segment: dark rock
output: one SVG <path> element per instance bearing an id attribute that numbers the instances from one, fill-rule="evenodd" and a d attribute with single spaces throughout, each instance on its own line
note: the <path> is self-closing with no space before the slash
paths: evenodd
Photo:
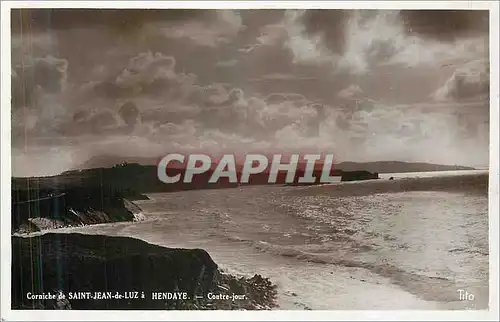
<path id="1" fill-rule="evenodd" d="M 379 176 L 377 172 L 372 173 L 367 171 L 343 171 L 342 174 L 341 181 L 351 181 L 364 180 L 379 179 Z"/>
<path id="2" fill-rule="evenodd" d="M 12 209 L 11 213 L 12 223 L 12 232 L 24 233 L 68 226 L 77 226 L 122 221 L 132 221 L 144 218 L 141 211 L 133 202 L 126 200 L 119 191 L 104 188 L 82 187 L 68 187 L 63 190 L 48 188 L 41 188 L 36 185 L 27 189 L 12 189 Z"/>
<path id="3" fill-rule="evenodd" d="M 242 278 L 238 279 L 233 276 L 220 273 L 216 264 L 205 250 L 199 249 L 178 249 L 159 247 L 134 238 L 75 234 L 46 234 L 32 237 L 12 237 L 12 309 L 97 309 L 243 309 L 271 308 L 276 306 L 276 287 L 267 279 L 257 275 L 250 279 Z M 144 293 L 144 297 L 127 300 L 111 299 L 99 300 L 70 298 L 71 292 L 109 292 L 122 294 L 135 291 L 140 294 Z M 152 292 L 187 292 L 188 300 L 152 300 Z M 209 301 L 207 295 L 210 291 L 215 294 L 241 294 L 245 297 L 235 301 Z M 47 293 L 58 294 L 61 290 L 67 297 L 47 300 L 27 300 L 27 293 L 38 294 Z"/>

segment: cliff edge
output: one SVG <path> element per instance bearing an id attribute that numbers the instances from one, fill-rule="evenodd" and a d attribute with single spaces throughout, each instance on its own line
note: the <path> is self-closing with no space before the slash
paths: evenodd
<path id="1" fill-rule="evenodd" d="M 12 237 L 12 309 L 145 309 L 269 309 L 276 306 L 276 287 L 267 279 L 257 275 L 251 278 L 239 278 L 223 273 L 207 252 L 201 249 L 176 249 L 157 246 L 134 238 L 93 235 L 49 233 L 31 237 Z M 33 294 L 64 294 L 64 298 L 33 299 Z M 120 300 L 117 295 L 123 296 Z"/>

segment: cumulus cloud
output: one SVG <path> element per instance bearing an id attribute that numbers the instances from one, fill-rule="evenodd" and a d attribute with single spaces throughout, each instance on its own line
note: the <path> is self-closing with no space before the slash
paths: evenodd
<path id="1" fill-rule="evenodd" d="M 310 105 L 310 103 L 306 98 L 301 95 L 293 94 L 274 94 L 266 97 L 266 104 L 263 109 L 258 111 L 259 120 L 266 128 L 270 128 L 275 130 L 284 128 L 288 126 L 297 125 L 297 126 L 302 125 L 306 126 L 315 121 L 317 121 L 318 114 L 316 109 Z"/>
<path id="2" fill-rule="evenodd" d="M 124 91 L 104 91 L 105 95 L 111 98 L 122 97 L 114 94 L 134 91 L 135 105 L 142 101 L 148 106 L 137 105 L 137 109 L 143 121 L 150 121 L 161 124 L 159 113 L 175 112 L 190 111 L 189 117 L 200 122 L 207 128 L 224 128 L 229 132 L 240 130 L 248 134 L 255 132 L 255 127 L 259 127 L 273 131 L 292 122 L 308 122 L 316 117 L 316 110 L 309 107 L 310 102 L 302 95 L 293 93 L 276 93 L 263 98 L 245 97 L 243 90 L 221 83 L 214 83 L 206 85 L 201 85 L 195 82 L 196 77 L 190 77 L 175 71 L 175 59 L 160 54 L 144 53 L 131 59 L 127 67 L 111 82 L 106 80 L 105 85 L 111 88 L 119 88 Z M 104 83 L 99 82 L 93 88 L 99 92 Z M 149 96 L 149 101 L 141 100 L 141 96 Z M 183 95 L 176 95 L 182 89 Z M 150 90 L 152 85 L 157 91 Z"/>
<path id="3" fill-rule="evenodd" d="M 283 20 L 276 23 L 268 24 L 263 26 L 259 26 L 257 35 L 253 43 L 247 45 L 238 49 L 238 51 L 242 53 L 249 54 L 260 48 L 272 47 L 278 45 L 286 40 L 287 36 L 287 24 Z"/>
<path id="4" fill-rule="evenodd" d="M 291 147 L 295 144 L 295 148 L 313 146 L 323 150 L 332 151 L 339 160 L 358 160 L 362 161 L 377 160 L 395 160 L 402 159 L 410 161 L 439 162 L 451 164 L 467 162 L 479 162 L 487 156 L 487 144 L 479 143 L 481 147 L 474 145 L 480 142 L 487 142 L 488 129 L 486 116 L 479 120 L 472 121 L 466 117 L 461 125 L 456 124 L 458 119 L 454 111 L 454 105 L 444 106 L 434 106 L 427 104 L 418 106 L 378 105 L 376 109 L 370 110 L 356 110 L 351 116 L 345 127 L 338 126 L 337 122 L 346 115 L 338 111 L 326 115 L 320 122 L 318 135 L 310 136 L 298 126 L 291 126 L 280 132 L 280 142 Z M 480 154 L 468 157 L 463 154 L 464 150 L 475 151 Z M 469 106 L 463 105 L 462 111 L 473 111 L 477 106 Z M 477 124 L 484 121 L 483 126 L 470 128 L 470 124 Z M 424 112 L 427 108 L 431 112 Z"/>
<path id="5" fill-rule="evenodd" d="M 288 39 L 284 45 L 293 53 L 295 63 L 329 65 L 335 71 L 348 71 L 355 74 L 365 74 L 372 70 L 375 66 L 401 64 L 412 67 L 421 65 L 438 66 L 446 62 L 471 59 L 488 54 L 488 38 L 487 33 L 469 35 L 462 32 L 460 41 L 442 35 L 446 32 L 451 33 L 448 27 L 442 26 L 441 32 L 432 33 L 432 24 L 426 29 L 421 27 L 421 17 L 415 13 L 411 15 L 402 11 L 381 10 L 377 11 L 333 10 L 309 11 L 290 11 L 286 13 L 285 21 L 288 28 Z M 439 20 L 434 22 L 439 25 Z"/>
<path id="6" fill-rule="evenodd" d="M 105 135 L 113 138 L 115 145 L 120 139 L 125 142 L 131 138 L 146 140 L 151 148 L 149 154 L 154 154 L 153 148 L 183 150 L 238 151 L 242 148 L 265 150 L 279 149 L 296 150 L 310 149 L 334 151 L 340 159 L 360 159 L 372 157 L 398 158 L 398 154 L 418 161 L 418 155 L 411 147 L 410 140 L 415 140 L 422 146 L 440 137 L 442 147 L 450 148 L 457 133 L 455 128 L 441 126 L 450 123 L 450 115 L 441 117 L 437 114 L 427 114 L 392 106 L 378 105 L 374 102 L 362 97 L 364 93 L 358 84 L 351 84 L 338 93 L 338 97 L 349 100 L 361 98 L 364 103 L 344 109 L 317 103 L 298 93 L 275 93 L 262 97 L 245 95 L 244 90 L 221 83 L 202 85 L 195 82 L 196 76 L 186 82 L 185 74 L 175 71 L 175 58 L 147 52 L 131 58 L 128 64 L 110 83 L 127 91 L 135 89 L 134 100 L 107 92 L 104 96 L 108 101 L 120 99 L 121 103 L 98 109 L 77 111 L 57 129 L 66 136 Z M 159 80 L 167 80 L 155 92 L 147 88 Z M 175 86 L 183 88 L 184 95 L 176 95 Z M 189 117 L 182 113 L 183 109 L 190 112 Z M 196 105 L 197 109 L 187 108 Z M 428 126 L 422 129 L 422 123 Z M 98 90 L 99 86 L 90 88 Z"/>
<path id="7" fill-rule="evenodd" d="M 305 81 L 317 79 L 316 77 L 304 76 L 300 76 L 292 74 L 282 73 L 274 73 L 270 74 L 267 74 L 262 76 L 258 78 L 255 78 L 249 79 L 254 82 L 269 81 Z"/>
<path id="8" fill-rule="evenodd" d="M 199 46 L 214 47 L 218 46 L 221 43 L 225 43 L 238 34 L 244 27 L 240 14 L 238 12 L 229 10 L 218 10 L 215 12 L 216 18 L 209 21 L 198 21 L 196 20 L 174 24 L 161 22 L 148 26 L 148 28 L 155 28 L 166 38 L 183 39 L 188 39 Z"/>
<path id="9" fill-rule="evenodd" d="M 294 93 L 277 93 L 263 97 L 246 97 L 243 90 L 221 83 L 214 83 L 206 85 L 197 84 L 195 76 L 176 71 L 176 62 L 174 58 L 160 53 L 145 52 L 131 58 L 123 69 L 110 76 L 103 72 L 104 80 L 95 80 L 81 88 L 80 98 L 82 103 L 66 108 L 61 105 L 63 113 L 58 118 L 50 117 L 42 120 L 39 112 L 32 115 L 17 114 L 20 124 L 28 125 L 34 136 L 58 135 L 67 137 L 96 136 L 120 136 L 125 137 L 138 136 L 158 143 L 167 141 L 181 145 L 200 147 L 214 146 L 218 141 L 221 148 L 240 147 L 245 144 L 254 144 L 260 147 L 266 146 L 265 141 L 273 138 L 275 133 L 291 124 L 295 124 L 305 128 L 318 121 L 318 113 L 305 96 Z M 229 139 L 222 139 L 225 134 Z"/>
<path id="10" fill-rule="evenodd" d="M 176 61 L 174 57 L 165 55 L 161 53 L 144 52 L 130 59 L 127 66 L 122 70 L 116 76 L 106 80 L 95 83 L 94 87 L 103 94 L 112 97 L 122 97 L 142 95 L 168 95 L 181 97 L 186 94 L 185 89 L 190 87 L 194 83 L 196 78 L 193 74 L 177 73 L 175 71 Z"/>
<path id="11" fill-rule="evenodd" d="M 479 99 L 489 99 L 489 89 L 490 85 L 489 81 L 490 75 L 489 66 L 489 62 L 485 60 L 473 60 L 457 68 L 449 79 L 434 94 L 434 98 L 439 101 L 448 100 Z"/>
<path id="12" fill-rule="evenodd" d="M 306 27 L 297 20 L 305 13 L 302 11 L 287 11 L 284 20 L 288 35 L 287 34 L 287 39 L 284 44 L 293 54 L 294 63 L 318 64 L 332 62 L 334 55 L 322 46 L 322 38 L 318 35 L 305 35 Z"/>
<path id="13" fill-rule="evenodd" d="M 175 64 L 175 59 L 169 56 L 165 56 L 160 53 L 154 54 L 150 52 L 142 53 L 130 60 L 128 66 L 117 76 L 116 81 L 117 85 L 125 87 L 129 87 L 138 83 L 150 85 L 153 82 L 159 78 L 169 79 L 175 76 L 174 70 Z"/>
<path id="14" fill-rule="evenodd" d="M 200 86 L 196 85 L 196 75 L 176 71 L 176 61 L 174 57 L 165 55 L 161 53 L 144 52 L 130 58 L 125 67 L 111 74 L 103 72 L 103 78 L 99 80 L 94 80 L 83 86 L 79 98 L 88 108 L 96 108 L 100 106 L 113 106 L 121 116 L 129 126 L 138 122 L 138 120 L 158 122 L 164 122 L 191 117 L 198 114 L 205 94 Z M 124 114 L 125 103 L 134 108 Z"/>
<path id="15" fill-rule="evenodd" d="M 339 97 L 346 99 L 354 98 L 359 96 L 359 95 L 363 94 L 363 92 L 359 85 L 352 84 L 347 87 L 341 90 L 338 94 Z"/>
<path id="16" fill-rule="evenodd" d="M 468 18 L 467 27 L 461 28 L 459 18 L 452 25 L 460 27 L 457 36 L 444 36 L 454 29 L 447 25 L 440 26 L 435 33 L 418 14 L 406 16 L 396 11 L 278 11 L 264 19 L 259 11 L 252 14 L 216 10 L 184 15 L 167 13 L 175 18 L 133 19 L 129 22 L 134 28 L 123 26 L 116 17 L 108 25 L 104 16 L 96 17 L 94 22 L 74 21 L 65 28 L 60 16 L 54 16 L 56 42 L 50 43 L 42 26 L 38 26 L 40 49 L 28 59 L 19 43 L 13 54 L 12 79 L 13 91 L 12 134 L 14 147 L 39 146 L 31 152 L 50 158 L 42 149 L 57 146 L 73 156 L 77 148 L 88 155 L 108 153 L 156 156 L 166 151 L 222 151 L 243 153 L 250 150 L 269 151 L 329 151 L 342 160 L 369 161 L 385 159 L 469 164 L 487 157 L 488 105 L 472 105 L 479 96 L 488 94 L 488 44 L 481 26 Z M 442 84 L 437 84 L 452 67 L 458 66 Z M 430 96 L 443 102 L 426 102 Z M 461 66 L 465 58 L 471 62 Z"/>

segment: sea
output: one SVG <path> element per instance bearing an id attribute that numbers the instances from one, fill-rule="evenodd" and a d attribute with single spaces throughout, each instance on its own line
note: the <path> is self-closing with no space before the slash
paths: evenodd
<path id="1" fill-rule="evenodd" d="M 64 228 L 68 231 L 133 237 L 166 247 L 201 248 L 206 250 L 223 271 L 240 276 L 263 275 L 277 285 L 279 309 L 308 310 L 377 310 L 420 309 L 438 310 L 487 309 L 489 289 L 488 200 L 487 193 L 453 189 L 418 191 L 385 191 L 380 189 L 361 194 L 355 192 L 374 183 L 370 181 L 339 183 L 350 186 L 341 194 L 325 185 L 321 186 L 250 186 L 227 189 L 203 190 L 150 194 L 148 200 L 134 202 L 144 211 L 146 221 L 114 223 L 82 227 Z M 430 177 L 452 177 L 459 181 L 461 176 L 484 176 L 488 171 L 459 171 L 381 174 L 380 180 L 393 184 L 399 180 L 419 180 Z"/>

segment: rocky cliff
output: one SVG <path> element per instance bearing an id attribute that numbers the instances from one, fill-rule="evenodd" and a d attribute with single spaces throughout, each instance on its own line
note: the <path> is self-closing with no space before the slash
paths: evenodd
<path id="1" fill-rule="evenodd" d="M 12 309 L 199 309 L 268 309 L 276 306 L 276 287 L 267 280 L 258 275 L 251 278 L 237 278 L 222 272 L 206 251 L 199 249 L 174 249 L 157 246 L 133 238 L 75 234 L 54 234 L 50 233 L 31 237 L 12 237 Z M 53 298 L 32 300 L 34 294 L 54 295 Z"/>
<path id="2" fill-rule="evenodd" d="M 143 220 L 144 216 L 139 208 L 132 202 L 124 198 L 120 192 L 111 188 L 87 186 L 71 186 L 62 188 L 33 185 L 26 189 L 20 188 L 12 188 L 12 214 L 12 232 L 29 232 L 68 226 L 96 224 L 109 222 Z"/>

